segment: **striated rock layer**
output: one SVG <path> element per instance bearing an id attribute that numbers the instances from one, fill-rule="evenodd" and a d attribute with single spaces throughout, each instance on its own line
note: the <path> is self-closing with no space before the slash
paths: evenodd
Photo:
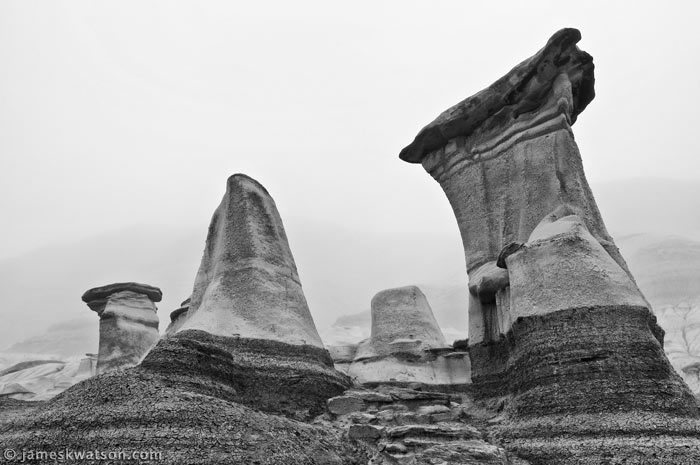
<path id="1" fill-rule="evenodd" d="M 238 401 L 263 409 L 271 405 L 284 405 L 287 401 L 297 406 L 293 409 L 270 407 L 271 411 L 287 413 L 306 411 L 306 415 L 322 407 L 324 393 L 330 396 L 349 385 L 350 379 L 333 369 L 333 361 L 321 342 L 306 302 L 280 215 L 272 198 L 263 186 L 248 176 L 237 174 L 228 179 L 226 192 L 211 221 L 202 260 L 189 301 L 182 302 L 189 307 L 174 319 L 174 326 L 157 347 L 157 355 L 169 350 L 173 355 L 158 357 L 157 365 L 176 365 L 204 371 L 203 376 L 224 377 L 235 391 Z M 215 354 L 217 362 L 209 363 L 208 354 Z"/>
<path id="2" fill-rule="evenodd" d="M 170 313 L 170 318 L 171 322 L 166 329 L 165 334 L 171 334 L 177 331 L 182 325 L 187 318 L 187 313 L 189 309 L 190 297 L 181 303 L 180 307 L 176 309 Z"/>
<path id="3" fill-rule="evenodd" d="M 98 374 L 126 367 L 135 366 L 155 343 L 159 339 L 157 309 L 155 303 L 163 299 L 160 289 L 148 285 L 136 283 L 116 283 L 91 289 L 85 292 L 81 299 L 100 316 L 99 352 L 96 370 Z"/>
<path id="4" fill-rule="evenodd" d="M 440 184 L 452 206 L 460 229 L 469 277 L 469 344 L 474 392 L 483 399 L 497 400 L 505 407 L 506 420 L 497 433 L 508 448 L 534 463 L 561 464 L 608 463 L 696 463 L 700 455 L 700 443 L 697 439 L 697 410 L 691 392 L 671 368 L 663 352 L 663 332 L 607 231 L 586 180 L 571 126 L 595 94 L 592 58 L 576 46 L 581 34 L 572 28 L 558 31 L 537 54 L 526 60 L 488 88 L 449 109 L 422 130 L 400 156 L 405 162 L 420 163 Z"/>
<path id="5" fill-rule="evenodd" d="M 313 425 L 308 420 L 324 411 L 326 399 L 344 392 L 351 384 L 349 378 L 333 369 L 333 361 L 320 342 L 307 307 L 279 215 L 272 199 L 261 185 L 244 175 L 235 175 L 228 179 L 226 194 L 211 223 L 204 255 L 188 310 L 175 315 L 174 322 L 184 319 L 181 326 L 163 337 L 138 366 L 93 377 L 77 385 L 32 412 L 31 416 L 18 417 L 0 426 L 0 441 L 5 447 L 49 450 L 146 450 L 160 452 L 158 463 L 178 464 L 182 463 L 351 464 L 366 462 L 366 450 L 344 443 L 341 430 Z"/>
<path id="6" fill-rule="evenodd" d="M 425 296 L 415 285 L 380 291 L 372 300 L 371 307 L 372 326 L 370 338 L 361 341 L 353 352 L 352 362 L 347 369 L 347 374 L 360 383 L 398 382 L 405 383 L 414 382 L 443 385 L 466 384 L 470 382 L 468 355 L 466 352 L 456 352 L 447 344 Z M 336 350 L 336 364 L 343 364 L 348 356 Z"/>

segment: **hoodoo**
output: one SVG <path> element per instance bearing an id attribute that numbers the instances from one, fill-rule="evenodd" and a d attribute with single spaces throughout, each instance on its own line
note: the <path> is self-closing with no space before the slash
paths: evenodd
<path id="1" fill-rule="evenodd" d="M 189 372 L 218 381 L 227 380 L 220 387 L 241 402 L 268 411 L 293 414 L 303 411 L 318 412 L 327 397 L 341 391 L 349 385 L 349 380 L 334 369 L 332 360 L 321 341 L 308 308 L 282 222 L 273 199 L 262 185 L 246 175 L 236 174 L 228 178 L 226 192 L 210 223 L 203 256 L 187 311 L 172 323 L 177 326 L 168 333 L 143 362 L 142 366 L 174 372 Z"/>
<path id="2" fill-rule="evenodd" d="M 226 193 L 211 221 L 203 258 L 195 282 L 187 319 L 177 331 L 200 330 L 220 336 L 270 340 L 289 344 L 313 346 L 324 349 L 308 308 L 282 222 L 273 199 L 261 184 L 247 176 L 238 174 L 229 178 Z"/>
<path id="3" fill-rule="evenodd" d="M 96 370 L 97 374 L 136 365 L 160 337 L 158 330 L 159 321 L 155 303 L 162 299 L 161 289 L 152 286 L 131 282 L 129 283 L 117 283 L 91 289 L 83 294 L 82 299 L 100 318 L 99 350 Z"/>
<path id="4" fill-rule="evenodd" d="M 418 382 L 428 384 L 448 385 L 469 383 L 469 365 L 465 352 L 455 352 L 446 342 L 424 293 L 417 286 L 406 286 L 399 288 L 384 290 L 375 295 L 371 303 L 371 337 L 358 344 L 353 361 L 348 370 L 348 374 L 360 383 L 398 382 L 403 383 Z"/>
<path id="5" fill-rule="evenodd" d="M 201 265 L 188 309 L 185 301 L 173 316 L 172 324 L 181 325 L 163 336 L 138 366 L 99 375 L 79 383 L 32 412 L 0 426 L 0 442 L 17 450 L 42 448 L 49 451 L 68 449 L 158 451 L 158 463 L 257 463 L 281 464 L 300 463 L 351 465 L 367 453 L 341 438 L 341 430 L 310 423 L 312 418 L 324 412 L 326 399 L 340 394 L 351 385 L 350 379 L 333 368 L 333 361 L 321 343 L 308 310 L 282 223 L 272 198 L 258 182 L 241 174 L 228 179 L 226 193 L 212 220 Z M 92 302 L 102 299 L 102 293 L 93 293 L 88 300 Z"/>
<path id="6" fill-rule="evenodd" d="M 405 162 L 420 163 L 442 187 L 454 211 L 461 234 L 469 279 L 469 347 L 474 388 L 479 397 L 505 405 L 506 420 L 498 435 L 520 457 L 547 464 L 639 463 L 693 463 L 698 462 L 700 441 L 688 439 L 697 426 L 697 407 L 687 386 L 672 369 L 663 351 L 663 333 L 606 229 L 587 182 L 571 126 L 594 97 L 594 68 L 591 56 L 576 46 L 582 36 L 576 29 L 564 29 L 553 35 L 544 48 L 486 89 L 452 107 L 426 126 L 399 155 Z M 663 439 L 658 436 L 660 424 L 666 425 Z"/>

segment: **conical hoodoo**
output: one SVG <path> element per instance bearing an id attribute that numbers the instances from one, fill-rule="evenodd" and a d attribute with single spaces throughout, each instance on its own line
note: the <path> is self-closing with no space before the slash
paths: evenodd
<path id="1" fill-rule="evenodd" d="M 248 176 L 237 174 L 228 179 L 226 195 L 212 217 L 203 258 L 196 278 L 186 319 L 177 331 L 198 330 L 221 336 L 270 340 L 296 345 L 309 345 L 324 349 L 308 308 L 282 222 L 274 201 L 262 185 Z"/>
<path id="2" fill-rule="evenodd" d="M 122 451 L 149 455 L 151 461 L 167 464 L 195 463 L 354 464 L 367 453 L 341 437 L 341 430 L 306 422 L 325 410 L 325 400 L 348 389 L 351 380 L 335 370 L 329 354 L 323 347 L 306 304 L 287 239 L 274 201 L 260 184 L 245 175 L 234 175 L 228 180 L 226 193 L 212 220 L 201 265 L 188 309 L 187 301 L 172 319 L 178 323 L 159 341 L 138 366 L 99 375 L 78 384 L 31 412 L 0 425 L 0 441 L 6 448 L 49 451 Z"/>
<path id="3" fill-rule="evenodd" d="M 179 328 L 164 339 L 144 360 L 143 367 L 190 374 L 194 369 L 217 385 L 221 379 L 227 381 L 218 387 L 229 394 L 231 399 L 273 412 L 290 413 L 303 411 L 319 413 L 324 400 L 348 387 L 348 379 L 333 369 L 333 364 L 319 337 L 305 299 L 283 225 L 274 201 L 262 185 L 248 176 L 238 174 L 228 178 L 226 195 L 212 217 L 204 252 L 187 312 L 180 316 Z"/>

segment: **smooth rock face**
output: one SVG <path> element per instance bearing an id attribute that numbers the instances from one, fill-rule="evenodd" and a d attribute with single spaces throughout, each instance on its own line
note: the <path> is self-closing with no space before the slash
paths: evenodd
<path id="1" fill-rule="evenodd" d="M 389 383 L 418 383 L 430 385 L 462 385 L 471 383 L 471 368 L 469 354 L 465 352 L 454 352 L 449 349 L 437 352 L 425 351 L 419 356 L 408 357 L 398 354 L 355 361 L 349 366 L 347 373 L 355 382 L 363 384 Z"/>
<path id="2" fill-rule="evenodd" d="M 543 49 L 485 90 L 449 109 L 424 129 L 399 157 L 422 166 L 438 181 L 448 197 L 460 228 L 469 278 L 469 348 L 474 392 L 483 399 L 502 402 L 507 421 L 497 434 L 507 449 L 534 463 L 563 464 L 614 463 L 694 463 L 699 455 L 700 441 L 686 439 L 698 426 L 698 411 L 690 391 L 670 366 L 663 350 L 663 332 L 607 231 L 589 188 L 571 127 L 577 116 L 594 97 L 592 57 L 575 47 L 581 36 L 576 30 L 566 29 L 555 34 Z M 650 456 L 647 447 L 664 451 Z M 662 430 L 668 440 L 654 439 Z"/>
<path id="3" fill-rule="evenodd" d="M 247 176 L 238 174 L 228 178 L 226 193 L 211 222 L 202 261 L 195 282 L 187 318 L 177 331 L 198 330 L 221 336 L 272 340 L 293 344 L 304 344 L 324 348 L 307 305 L 281 219 L 273 200 L 262 185 Z"/>
<path id="4" fill-rule="evenodd" d="M 612 258 L 588 231 L 582 220 L 577 215 L 569 215 L 552 222 L 548 217 L 531 233 L 531 240 L 523 247 L 506 259 L 510 281 L 510 314 L 512 321 L 524 317 L 543 315 L 574 308 L 610 306 L 646 307 L 646 301 L 631 278 Z"/>
<path id="5" fill-rule="evenodd" d="M 162 296 L 159 289 L 154 287 L 135 283 L 118 283 L 116 284 L 92 289 L 83 294 L 83 300 L 100 316 L 100 334 L 98 358 L 96 370 L 98 374 L 118 369 L 137 365 L 159 338 L 157 308 L 152 299 L 160 300 Z"/>
<path id="6" fill-rule="evenodd" d="M 354 360 L 386 355 L 399 352 L 417 354 L 427 349 L 434 348 L 446 348 L 447 344 L 425 296 L 415 285 L 381 291 L 374 296 L 371 303 L 372 324 L 371 335 L 367 343 L 359 346 Z"/>

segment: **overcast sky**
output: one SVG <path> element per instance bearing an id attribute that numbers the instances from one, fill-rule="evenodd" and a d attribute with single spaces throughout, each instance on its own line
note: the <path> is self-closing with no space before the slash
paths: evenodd
<path id="1" fill-rule="evenodd" d="M 354 228 L 382 231 L 431 231 L 457 228 L 441 188 L 419 166 L 401 162 L 397 156 L 421 128 L 449 106 L 483 88 L 542 47 L 553 32 L 565 26 L 582 30 L 581 48 L 594 55 L 597 96 L 574 127 L 590 182 L 645 176 L 699 179 L 700 30 L 695 2 L 508 2 L 426 1 L 316 2 L 46 1 L 4 1 L 0 3 L 0 206 L 3 224 L 0 259 L 50 244 L 72 241 L 123 228 L 149 225 L 205 231 L 229 175 L 241 171 L 261 181 L 275 198 L 283 218 L 306 218 Z"/>
<path id="2" fill-rule="evenodd" d="M 284 221 L 313 316 L 320 327 L 330 325 L 339 315 L 367 310 L 373 293 L 391 286 L 466 281 L 457 224 L 442 190 L 420 166 L 399 161 L 398 152 L 443 110 L 486 87 L 543 46 L 556 29 L 578 27 L 584 36 L 579 46 L 595 58 L 597 96 L 573 126 L 589 180 L 602 198 L 634 197 L 618 204 L 628 215 L 608 214 L 607 205 L 600 206 L 612 232 L 646 232 L 659 224 L 676 233 L 700 223 L 689 216 L 699 216 L 696 182 L 700 182 L 700 113 L 700 32 L 696 2 L 580 2 L 356 1 L 352 2 L 76 1 L 0 0 L 0 291 L 3 301 L 0 347 L 44 330 L 47 326 L 73 317 L 98 322 L 78 298 L 87 287 L 127 280 L 139 280 L 163 287 L 161 330 L 167 325 L 168 314 L 189 294 L 211 215 L 221 200 L 228 175 L 242 171 L 260 181 L 274 197 Z M 640 177 L 669 178 L 651 185 L 681 193 L 658 197 L 622 181 Z M 465 320 L 446 322 L 463 330 Z"/>

